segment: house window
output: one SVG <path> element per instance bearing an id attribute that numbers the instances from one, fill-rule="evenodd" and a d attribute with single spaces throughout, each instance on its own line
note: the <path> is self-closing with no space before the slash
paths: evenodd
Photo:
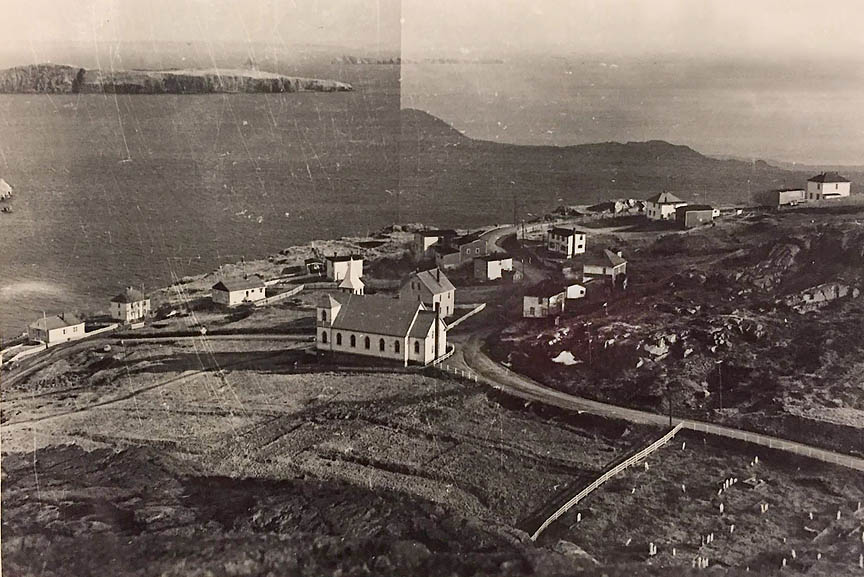
<path id="1" fill-rule="evenodd" d="M 384 352 L 386 347 L 384 339 L 383 338 L 379 340 L 379 351 Z"/>
<path id="2" fill-rule="evenodd" d="M 342 335 L 341 333 L 337 333 L 336 336 L 336 344 L 340 346 L 342 345 Z"/>
<path id="3" fill-rule="evenodd" d="M 370 349 L 371 343 L 369 336 L 365 337 L 364 342 L 365 349 Z"/>
<path id="4" fill-rule="evenodd" d="M 530 307 L 529 311 L 529 315 L 531 316 L 535 316 L 535 309 L 534 307 Z"/>
<path id="5" fill-rule="evenodd" d="M 351 335 L 350 338 L 350 345 L 352 348 L 356 347 L 356 339 L 355 335 Z"/>
<path id="6" fill-rule="evenodd" d="M 395 353 L 399 353 L 400 351 L 400 343 L 397 339 L 395 342 L 394 340 L 394 351 Z"/>
<path id="7" fill-rule="evenodd" d="M 327 319 L 327 312 L 326 310 L 322 310 L 321 315 L 321 319 L 322 321 L 326 321 Z"/>
<path id="8" fill-rule="evenodd" d="M 328 342 L 328 338 L 327 333 L 325 330 L 323 333 L 322 331 L 321 337 L 322 343 L 326 343 L 325 344 Z"/>
<path id="9" fill-rule="evenodd" d="M 414 344 L 414 352 L 415 354 L 419 354 L 420 352 L 420 345 L 419 341 L 415 341 Z"/>

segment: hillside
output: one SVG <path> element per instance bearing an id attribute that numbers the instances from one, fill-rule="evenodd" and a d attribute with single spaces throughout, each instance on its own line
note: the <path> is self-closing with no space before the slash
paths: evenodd
<path id="1" fill-rule="evenodd" d="M 720 219 L 714 226 L 681 232 L 670 229 L 664 234 L 621 229 L 610 235 L 592 235 L 593 242 L 619 247 L 627 258 L 628 290 L 615 292 L 591 283 L 586 300 L 570 305 L 559 323 L 520 320 L 492 340 L 489 350 L 516 370 L 569 393 L 664 413 L 672 396 L 676 414 L 784 437 L 852 454 L 864 455 L 864 404 L 861 393 L 864 308 L 864 234 L 860 224 L 864 207 L 854 200 L 842 205 L 803 206 L 775 213 L 753 211 Z M 573 357 L 564 364 L 558 356 L 565 352 Z"/>
<path id="2" fill-rule="evenodd" d="M 441 120 L 422 111 L 407 109 L 402 112 L 402 174 L 404 192 L 440 202 L 470 194 L 478 209 L 492 211 L 501 219 L 512 214 L 514 195 L 521 199 L 525 211 L 540 214 L 562 203 L 591 203 L 621 197 L 645 198 L 663 190 L 673 191 L 686 200 L 722 204 L 749 203 L 755 192 L 782 187 L 803 186 L 813 172 L 786 170 L 761 161 L 751 162 L 710 158 L 690 148 L 661 141 L 586 144 L 563 147 L 502 144 L 468 138 Z"/>
<path id="3" fill-rule="evenodd" d="M 0 93 L 100 93 L 149 94 L 243 93 L 324 92 L 351 91 L 352 85 L 338 81 L 284 76 L 255 70 L 125 70 L 116 71 L 94 70 L 62 65 L 38 64 L 16 67 L 0 71 Z"/>

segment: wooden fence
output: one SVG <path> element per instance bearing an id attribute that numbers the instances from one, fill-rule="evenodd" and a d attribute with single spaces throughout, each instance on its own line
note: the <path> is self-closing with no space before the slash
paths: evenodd
<path id="1" fill-rule="evenodd" d="M 449 330 L 455 327 L 463 322 L 469 318 L 477 314 L 486 308 L 486 303 L 480 303 L 470 310 L 468 312 L 451 323 L 447 325 L 447 329 Z"/>
<path id="2" fill-rule="evenodd" d="M 547 529 L 550 525 L 591 493 L 610 479 L 627 468 L 649 455 L 670 441 L 678 432 L 682 427 L 684 423 L 679 423 L 662 437 L 644 449 L 610 469 L 568 501 L 541 524 L 531 537 L 531 541 L 536 541 L 544 530 Z"/>
<path id="3" fill-rule="evenodd" d="M 304 290 L 305 286 L 301 284 L 294 288 L 283 293 L 282 293 L 253 302 L 256 307 L 265 306 L 276 303 L 296 295 L 297 294 Z"/>

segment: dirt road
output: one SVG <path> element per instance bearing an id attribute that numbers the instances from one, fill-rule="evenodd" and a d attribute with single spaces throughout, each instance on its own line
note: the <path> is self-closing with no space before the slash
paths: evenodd
<path id="1" fill-rule="evenodd" d="M 481 349 L 482 338 L 480 333 L 471 336 L 464 344 L 461 357 L 464 363 L 464 368 L 478 374 L 478 380 L 496 389 L 521 398 L 579 412 L 586 412 L 605 417 L 625 420 L 634 423 L 664 426 L 669 424 L 668 416 L 604 403 L 571 395 L 552 389 L 507 369 L 489 358 Z M 723 426 L 691 420 L 682 420 L 683 428 L 743 441 L 857 470 L 864 471 L 864 459 L 778 438 Z"/>

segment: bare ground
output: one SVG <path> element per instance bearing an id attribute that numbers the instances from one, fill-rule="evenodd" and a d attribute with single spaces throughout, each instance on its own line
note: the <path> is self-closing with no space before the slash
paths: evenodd
<path id="1" fill-rule="evenodd" d="M 3 556 L 9 574 L 250 575 L 269 574 L 440 574 L 563 575 L 584 569 L 611 574 L 686 572 L 694 536 L 717 526 L 710 495 L 725 475 L 746 476 L 752 455 L 745 447 L 688 441 L 694 449 L 663 448 L 648 471 L 635 470 L 594 494 L 576 531 L 565 529 L 571 518 L 553 526 L 537 547 L 526 538 L 543 516 L 596 477 L 609 463 L 650 442 L 660 431 L 548 410 L 489 395 L 474 385 L 414 373 L 336 372 L 307 363 L 302 344 L 287 340 L 208 338 L 114 344 L 111 351 L 74 351 L 3 390 Z M 850 503 L 864 497 L 861 480 L 829 467 L 814 473 L 766 453 L 755 473 L 770 488 L 730 494 L 728 519 L 737 519 L 744 542 L 717 540 L 710 556 L 730 565 L 772 566 L 784 535 L 802 551 L 812 552 L 801 535 L 800 507 L 817 510 L 820 531 L 829 526 L 825 516 L 842 507 L 847 538 L 828 533 L 820 547 L 840 575 L 847 569 L 856 537 Z M 772 524 L 760 528 L 751 509 L 755 499 L 771 499 Z M 650 560 L 638 544 L 648 538 L 657 541 L 662 554 Z M 672 497 L 679 480 L 688 484 L 687 496 Z M 674 541 L 682 551 L 675 559 L 664 557 Z M 623 535 L 632 535 L 631 548 L 622 548 Z"/>

